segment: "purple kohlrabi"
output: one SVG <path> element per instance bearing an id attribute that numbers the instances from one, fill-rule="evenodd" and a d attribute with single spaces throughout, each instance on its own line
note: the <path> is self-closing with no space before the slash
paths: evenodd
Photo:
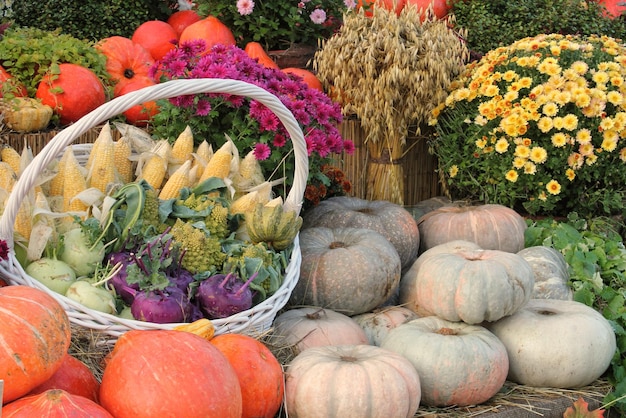
<path id="1" fill-rule="evenodd" d="M 253 274 L 245 283 L 235 274 L 230 273 L 226 275 L 222 274 L 214 275 L 202 281 L 198 288 L 196 298 L 202 311 L 210 318 L 224 318 L 251 308 L 252 306 L 253 292 L 249 289 L 249 284 L 256 278 L 257 274 Z"/>
<path id="2" fill-rule="evenodd" d="M 130 307 L 133 317 L 138 320 L 156 323 L 176 323 L 191 322 L 192 318 L 197 316 L 193 306 L 185 293 L 176 287 L 169 287 L 163 290 L 138 291 Z"/>

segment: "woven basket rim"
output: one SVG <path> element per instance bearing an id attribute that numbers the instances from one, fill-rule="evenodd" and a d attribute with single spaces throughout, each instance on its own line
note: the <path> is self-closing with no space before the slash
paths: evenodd
<path id="1" fill-rule="evenodd" d="M 295 210 L 299 213 L 301 209 L 308 176 L 308 154 L 303 132 L 293 114 L 275 95 L 260 87 L 243 81 L 226 79 L 179 79 L 165 82 L 144 88 L 113 99 L 83 117 L 54 136 L 23 172 L 10 194 L 0 221 L 0 239 L 6 240 L 10 248 L 8 260 L 0 262 L 0 276 L 7 278 L 11 283 L 36 287 L 54 297 L 64 308 L 71 322 L 83 327 L 94 329 L 107 335 L 106 343 L 112 343 L 123 333 L 132 329 L 170 329 L 181 324 L 158 324 L 121 318 L 93 310 L 60 294 L 55 293 L 28 275 L 17 260 L 13 246 L 13 225 L 22 200 L 34 185 L 37 177 L 52 160 L 83 133 L 134 106 L 147 101 L 198 93 L 223 93 L 249 97 L 262 103 L 276 115 L 288 131 L 294 148 L 295 164 L 292 187 L 285 199 L 285 210 Z M 294 241 L 291 255 L 281 287 L 267 299 L 248 310 L 226 318 L 212 320 L 218 334 L 226 332 L 261 333 L 270 328 L 276 314 L 287 302 L 298 280 L 301 261 L 299 233 Z"/>

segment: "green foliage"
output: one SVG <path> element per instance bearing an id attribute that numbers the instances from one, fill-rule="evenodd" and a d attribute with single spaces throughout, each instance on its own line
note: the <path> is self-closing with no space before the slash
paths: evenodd
<path id="1" fill-rule="evenodd" d="M 528 221 L 529 226 L 526 232 L 526 247 L 538 245 L 543 245 L 555 248 L 563 254 L 570 268 L 570 284 L 574 292 L 574 299 L 596 309 L 610 322 L 616 334 L 618 350 L 607 373 L 608 380 L 614 385 L 614 390 L 606 396 L 605 401 L 622 414 L 626 412 L 626 336 L 626 251 L 620 231 L 620 224 L 611 218 L 594 218 L 587 220 L 573 212 L 563 221 L 556 221 L 552 219 L 545 219 L 537 221 Z"/>
<path id="2" fill-rule="evenodd" d="M 93 42 L 79 39 L 67 34 L 62 33 L 58 30 L 52 31 L 47 31 L 35 28 L 19 27 L 12 26 L 4 32 L 0 42 L 0 63 L 10 74 L 27 87 L 29 96 L 34 97 L 38 85 L 43 76 L 54 66 L 63 63 L 72 63 L 91 69 L 102 81 L 110 79 L 105 67 L 106 63 L 106 57 L 93 48 Z"/>
<path id="3" fill-rule="evenodd" d="M 146 21 L 156 19 L 165 20 L 171 14 L 171 8 L 176 4 L 175 0 L 163 0 L 159 1 L 149 0 L 42 0 L 40 1 L 15 1 L 12 7 L 12 13 L 8 17 L 14 21 L 16 25 L 34 27 L 46 30 L 53 30 L 60 28 L 63 33 L 69 34 L 77 38 L 94 41 L 107 37 L 115 35 L 130 37 L 137 26 Z"/>
<path id="4" fill-rule="evenodd" d="M 457 1 L 453 2 L 452 12 L 455 16 L 457 25 L 467 30 L 467 43 L 470 50 L 478 54 L 483 54 L 500 46 L 508 45 L 517 40 L 542 33 L 553 33 L 587 35 L 595 34 L 604 35 L 622 39 L 626 39 L 626 25 L 624 19 L 610 19 L 602 15 L 603 7 L 594 1 L 566 0 L 474 0 L 470 1 Z"/>

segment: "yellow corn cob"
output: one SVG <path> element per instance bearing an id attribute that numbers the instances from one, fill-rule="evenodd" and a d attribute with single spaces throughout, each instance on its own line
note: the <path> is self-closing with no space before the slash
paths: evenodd
<path id="1" fill-rule="evenodd" d="M 111 129 L 110 124 L 106 123 L 101 130 L 98 136 L 92 145 L 91 151 L 87 160 L 85 167 L 89 172 L 93 163 L 100 154 L 100 145 L 105 142 L 104 139 L 112 138 Z"/>
<path id="2" fill-rule="evenodd" d="M 114 156 L 115 154 L 115 167 L 122 183 L 130 183 L 133 179 L 133 161 L 130 159 L 132 152 L 131 140 L 127 137 L 121 137 L 119 140 L 115 141 Z"/>
<path id="3" fill-rule="evenodd" d="M 194 146 L 194 138 L 191 129 L 188 125 L 183 132 L 179 135 L 172 146 L 171 154 L 172 160 L 175 164 L 181 164 L 185 161 L 191 158 Z"/>
<path id="4" fill-rule="evenodd" d="M 264 175 L 260 164 L 254 155 L 253 151 L 250 151 L 240 162 L 237 172 L 233 178 L 234 187 L 238 193 L 239 193 L 261 184 L 265 181 Z"/>
<path id="5" fill-rule="evenodd" d="M 29 197 L 27 196 L 21 203 L 18 211 L 16 217 L 14 224 L 14 232 L 25 241 L 29 241 L 31 234 L 33 225 L 32 222 L 32 218 L 33 206 Z"/>
<path id="6" fill-rule="evenodd" d="M 159 194 L 159 199 L 165 200 L 175 198 L 177 198 L 181 189 L 190 185 L 190 178 L 191 160 L 187 160 L 172 174 L 165 183 Z"/>
<path id="7" fill-rule="evenodd" d="M 230 140 L 220 147 L 209 160 L 199 180 L 201 182 L 211 177 L 226 178 L 229 176 L 231 169 L 231 162 L 233 158 L 233 153 L 232 149 L 234 145 Z"/>
<path id="8" fill-rule="evenodd" d="M 53 178 L 50 180 L 49 185 L 48 195 L 51 197 L 58 196 L 62 196 L 63 192 L 64 177 L 65 169 L 65 164 L 68 157 L 68 152 L 72 149 L 68 147 L 62 156 L 59 160 L 56 169 L 57 171 Z"/>
<path id="9" fill-rule="evenodd" d="M 64 165 L 63 176 L 64 180 L 63 187 L 63 212 L 78 212 L 87 211 L 87 206 L 79 199 L 75 198 L 77 194 L 83 191 L 87 188 L 87 181 L 82 168 L 79 164 L 70 146 L 64 156 L 66 159 Z"/>
<path id="10" fill-rule="evenodd" d="M 108 123 L 102 130 L 97 140 L 99 143 L 97 149 L 97 154 L 93 160 L 89 169 L 89 187 L 94 187 L 106 194 L 108 185 L 115 182 L 115 143 L 110 133 L 110 128 Z M 96 153 L 94 153 L 93 149 L 89 157 L 91 157 Z"/>
<path id="11" fill-rule="evenodd" d="M 4 161 L 0 161 L 0 189 L 2 189 L 9 193 L 10 193 L 14 186 L 17 181 L 17 174 L 10 165 L 10 164 Z"/>
<path id="12" fill-rule="evenodd" d="M 211 145 L 205 140 L 198 145 L 196 150 L 193 154 L 193 163 L 192 168 L 194 168 L 198 171 L 198 175 L 200 176 L 213 154 L 213 150 Z"/>
<path id="13" fill-rule="evenodd" d="M 192 333 L 201 337 L 207 340 L 209 340 L 213 338 L 215 334 L 215 329 L 212 322 L 206 318 L 202 318 L 191 323 L 179 325 L 173 328 L 174 330 L 188 332 Z"/>
<path id="14" fill-rule="evenodd" d="M 167 161 L 158 154 L 153 154 L 148 156 L 144 164 L 142 164 L 140 173 L 137 177 L 138 180 L 145 180 L 156 190 L 160 189 L 163 183 L 167 169 Z"/>
<path id="15" fill-rule="evenodd" d="M 20 173 L 21 163 L 21 157 L 19 153 L 12 147 L 8 145 L 3 145 L 0 151 L 0 158 L 2 162 L 9 164 L 15 173 L 18 174 Z"/>
<path id="16" fill-rule="evenodd" d="M 259 190 L 254 190 L 243 195 L 233 201 L 229 208 L 231 215 L 240 214 L 244 214 L 253 211 L 255 207 L 258 202 L 259 196 Z"/>

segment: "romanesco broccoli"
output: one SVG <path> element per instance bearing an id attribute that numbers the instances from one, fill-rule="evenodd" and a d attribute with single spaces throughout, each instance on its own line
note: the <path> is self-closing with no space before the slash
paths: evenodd
<path id="1" fill-rule="evenodd" d="M 182 260 L 182 266 L 193 274 L 210 271 L 215 272 L 221 268 L 226 258 L 226 254 L 222 250 L 221 243 L 218 237 L 213 236 L 203 227 L 202 223 L 196 223 L 186 222 L 181 219 L 177 219 L 173 225 L 170 231 L 174 241 L 179 244 L 184 252 Z"/>
<path id="2" fill-rule="evenodd" d="M 197 195 L 192 193 L 184 199 L 179 199 L 176 203 L 179 216 L 183 215 L 185 218 L 195 220 L 203 220 L 209 233 L 219 239 L 227 238 L 230 233 L 229 225 L 230 221 L 227 201 L 218 195 L 208 194 L 201 194 Z M 192 212 L 188 214 L 184 214 L 180 212 L 180 205 L 190 209 Z"/>

